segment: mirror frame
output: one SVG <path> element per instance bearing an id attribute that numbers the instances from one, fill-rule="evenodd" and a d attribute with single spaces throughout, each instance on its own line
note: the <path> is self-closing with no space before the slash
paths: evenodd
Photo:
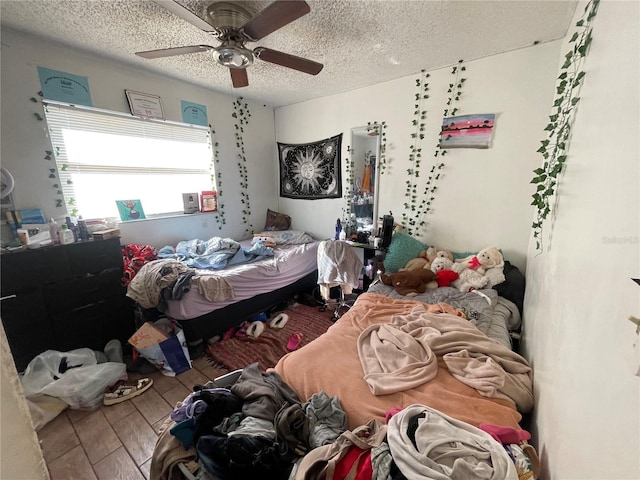
<path id="1" fill-rule="evenodd" d="M 360 193 L 361 189 L 361 185 L 356 189 L 356 177 L 362 179 L 366 160 L 365 156 L 368 151 L 372 151 L 375 158 L 373 180 L 374 189 L 372 196 L 372 220 L 371 238 L 377 236 L 377 222 L 379 207 L 380 175 L 380 170 L 379 166 L 380 160 L 380 134 L 379 127 L 371 125 L 351 128 L 351 159 L 353 163 L 354 173 L 354 185 L 351 186 L 351 199 L 349 199 L 350 205 L 353 205 L 353 199 L 357 192 Z M 360 145 L 363 145 L 373 137 L 372 147 L 375 142 L 375 147 L 370 150 L 365 148 L 364 152 L 358 151 L 363 149 Z M 363 231 L 360 227 L 357 232 Z M 360 154 L 360 159 L 356 160 Z M 353 213 L 353 209 L 349 210 Z"/>

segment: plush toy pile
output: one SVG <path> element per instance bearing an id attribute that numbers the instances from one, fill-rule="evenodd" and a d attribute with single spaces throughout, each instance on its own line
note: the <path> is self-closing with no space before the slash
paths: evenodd
<path id="1" fill-rule="evenodd" d="M 383 283 L 394 286 L 397 292 L 403 295 L 416 295 L 425 291 L 422 287 L 431 289 L 440 287 L 451 286 L 463 292 L 479 289 L 490 288 L 505 281 L 503 270 L 504 264 L 503 256 L 496 247 L 486 247 L 476 254 L 461 259 L 453 260 L 452 252 L 431 245 L 428 249 L 420 251 L 419 256 L 408 261 L 397 273 L 382 276 Z M 416 274 L 423 271 L 433 273 L 433 278 L 429 279 L 430 274 Z"/>
<path id="2" fill-rule="evenodd" d="M 431 266 L 434 260 L 438 258 L 446 258 L 453 260 L 452 253 L 446 250 L 431 245 L 428 249 L 420 251 L 419 256 L 416 258 L 409 260 L 405 266 L 398 271 L 405 271 L 423 268 L 424 269 L 431 269 Z"/>

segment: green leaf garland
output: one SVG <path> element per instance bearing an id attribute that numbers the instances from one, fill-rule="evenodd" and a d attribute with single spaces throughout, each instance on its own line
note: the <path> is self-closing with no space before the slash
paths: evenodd
<path id="1" fill-rule="evenodd" d="M 592 40 L 592 30 L 591 23 L 597 12 L 599 0 L 591 0 L 586 6 L 582 18 L 576 23 L 577 31 L 574 32 L 569 41 L 573 46 L 565 56 L 565 61 L 561 67 L 556 86 L 556 95 L 552 107 L 552 113 L 544 130 L 547 134 L 537 151 L 543 158 L 543 165 L 533 171 L 534 176 L 530 183 L 535 187 L 531 203 L 536 211 L 534 220 L 532 224 L 533 236 L 536 241 L 536 250 L 541 253 L 543 249 L 543 228 L 545 221 L 554 208 L 552 202 L 557 201 L 558 184 L 568 157 L 567 154 L 570 142 L 572 125 L 575 119 L 575 108 L 580 100 L 579 91 L 584 81 L 585 73 L 582 68 Z"/>

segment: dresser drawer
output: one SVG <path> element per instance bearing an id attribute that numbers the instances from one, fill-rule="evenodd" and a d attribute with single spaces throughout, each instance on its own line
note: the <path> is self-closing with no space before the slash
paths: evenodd
<path id="1" fill-rule="evenodd" d="M 134 333 L 133 312 L 130 303 L 124 298 L 120 301 L 103 301 L 70 311 L 50 316 L 52 320 L 54 339 L 58 350 L 65 351 L 85 347 L 101 351 L 110 339 L 118 339 L 124 343 Z"/>
<path id="2" fill-rule="evenodd" d="M 65 249 L 57 246 L 51 246 L 33 250 L 28 250 L 3 254 L 0 257 L 0 271 L 3 295 L 20 290 L 24 287 L 38 285 L 67 278 L 70 274 Z"/>
<path id="3" fill-rule="evenodd" d="M 44 289 L 44 296 L 47 307 L 49 311 L 52 315 L 72 310 L 102 301 L 114 299 L 118 301 L 125 297 L 126 289 L 121 286 L 121 270 L 108 270 L 98 274 L 78 277 L 51 285 L 47 285 Z"/>
<path id="4" fill-rule="evenodd" d="M 2 299 L 0 305 L 2 321 L 10 348 L 18 371 L 22 371 L 33 357 L 44 351 L 55 347 L 52 328 L 44 302 L 42 291 L 38 288 L 23 290 Z"/>
<path id="5" fill-rule="evenodd" d="M 90 273 L 97 273 L 103 270 L 117 268 L 122 269 L 123 265 L 122 252 L 119 238 L 111 238 L 113 239 L 91 241 L 66 245 L 68 262 L 71 275 Z"/>

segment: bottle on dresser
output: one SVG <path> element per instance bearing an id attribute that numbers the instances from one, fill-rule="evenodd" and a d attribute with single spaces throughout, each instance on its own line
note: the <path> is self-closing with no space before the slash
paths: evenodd
<path id="1" fill-rule="evenodd" d="M 49 223 L 48 222 L 50 237 L 53 244 L 60 244 L 58 226 L 54 218 L 50 218 Z"/>
<path id="2" fill-rule="evenodd" d="M 59 243 L 64 245 L 65 244 L 69 244 L 74 243 L 75 239 L 74 238 L 73 232 L 68 228 L 67 224 L 62 224 L 60 229 L 58 233 L 59 233 Z"/>
<path id="3" fill-rule="evenodd" d="M 65 219 L 67 228 L 70 232 L 71 230 L 74 240 L 72 241 L 77 242 L 79 238 L 78 235 L 78 230 L 76 225 L 72 220 L 70 216 L 67 216 Z"/>
<path id="4" fill-rule="evenodd" d="M 78 240 L 81 241 L 85 241 L 89 240 L 89 235 L 86 223 L 82 216 L 78 216 L 78 222 L 77 226 L 78 230 Z"/>

